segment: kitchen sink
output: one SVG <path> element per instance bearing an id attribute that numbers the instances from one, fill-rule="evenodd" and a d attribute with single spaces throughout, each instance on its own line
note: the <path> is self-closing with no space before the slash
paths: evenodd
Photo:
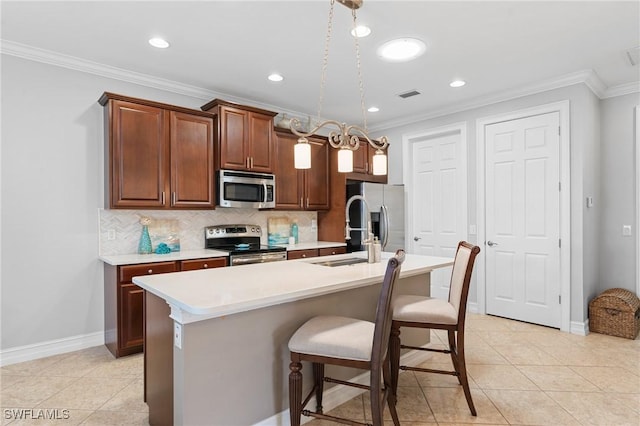
<path id="1" fill-rule="evenodd" d="M 350 265 L 361 263 L 366 263 L 369 261 L 365 258 L 356 257 L 352 258 L 349 258 L 333 260 L 329 260 L 316 262 L 311 262 L 314 264 L 331 267 L 334 267 Z"/>

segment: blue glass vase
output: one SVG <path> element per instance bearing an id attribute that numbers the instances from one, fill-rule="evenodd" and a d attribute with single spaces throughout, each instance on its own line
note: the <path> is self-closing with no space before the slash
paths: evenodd
<path id="1" fill-rule="evenodd" d="M 148 254 L 152 253 L 152 246 L 150 236 L 148 230 L 148 225 L 143 225 L 140 239 L 138 247 L 138 254 Z"/>

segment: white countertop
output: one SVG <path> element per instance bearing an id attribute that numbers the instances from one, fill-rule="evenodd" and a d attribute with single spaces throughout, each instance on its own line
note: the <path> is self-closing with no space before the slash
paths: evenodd
<path id="1" fill-rule="evenodd" d="M 134 277 L 132 282 L 165 300 L 171 307 L 171 317 L 178 322 L 184 324 L 279 304 L 368 285 L 382 281 L 388 260 L 393 253 L 382 253 L 382 262 L 373 264 L 365 263 L 335 267 L 322 266 L 314 263 L 354 257 L 366 257 L 366 252 L 353 253 L 323 257 L 229 267 Z M 400 278 L 429 272 L 435 269 L 453 265 L 453 259 L 447 258 L 407 254 L 401 272 Z"/>
<path id="2" fill-rule="evenodd" d="M 223 257 L 229 256 L 227 252 L 208 249 L 199 249 L 197 250 L 189 250 L 164 254 L 149 254 L 145 255 L 137 254 L 111 255 L 100 255 L 99 259 L 108 264 L 115 266 L 170 261 L 208 258 Z M 288 250 L 286 251 L 333 247 L 346 246 L 346 242 L 313 241 L 315 242 L 300 243 L 293 245 L 280 245 Z"/>

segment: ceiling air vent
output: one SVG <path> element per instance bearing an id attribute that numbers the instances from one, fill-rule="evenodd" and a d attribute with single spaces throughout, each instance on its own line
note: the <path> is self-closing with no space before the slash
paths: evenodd
<path id="1" fill-rule="evenodd" d="M 626 54 L 628 59 L 632 66 L 638 65 L 639 62 L 640 64 L 640 46 L 633 48 L 626 51 Z"/>
<path id="2" fill-rule="evenodd" d="M 416 90 L 411 90 L 406 92 L 396 95 L 404 99 L 415 96 L 420 94 L 421 93 Z"/>

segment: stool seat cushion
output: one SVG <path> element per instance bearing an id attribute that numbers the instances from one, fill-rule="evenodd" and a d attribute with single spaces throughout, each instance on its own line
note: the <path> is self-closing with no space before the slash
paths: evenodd
<path id="1" fill-rule="evenodd" d="M 291 352 L 345 359 L 364 361 L 370 361 L 372 349 L 375 324 L 367 321 L 337 316 L 318 316 L 309 320 L 296 331 L 289 341 L 288 346 Z"/>
<path id="2" fill-rule="evenodd" d="M 445 300 L 421 296 L 411 295 L 400 295 L 393 301 L 393 320 L 411 322 L 455 325 L 458 319 L 458 315 L 453 305 Z"/>

